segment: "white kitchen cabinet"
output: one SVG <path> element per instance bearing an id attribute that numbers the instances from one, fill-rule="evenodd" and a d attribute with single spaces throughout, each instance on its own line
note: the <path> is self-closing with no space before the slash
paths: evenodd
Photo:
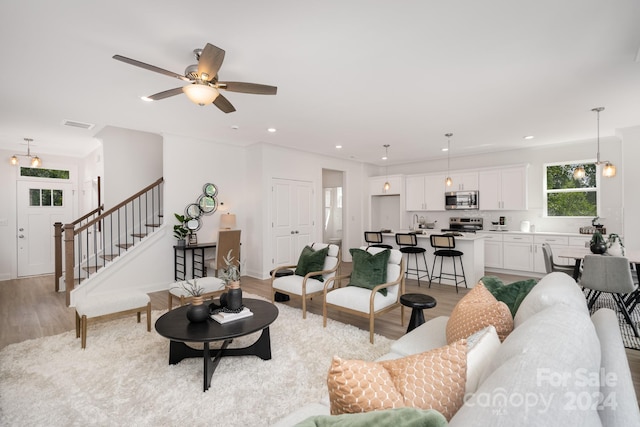
<path id="1" fill-rule="evenodd" d="M 453 184 L 451 187 L 447 187 L 446 191 L 474 191 L 479 189 L 479 176 L 478 172 L 474 171 L 468 172 L 454 172 L 449 176 L 452 178 Z"/>
<path id="2" fill-rule="evenodd" d="M 485 267 L 503 269 L 503 240 L 501 234 L 488 233 L 484 234 L 485 252 Z"/>
<path id="3" fill-rule="evenodd" d="M 445 176 L 440 174 L 430 175 L 408 176 L 405 180 L 405 203 L 407 211 L 444 211 Z"/>
<path id="4" fill-rule="evenodd" d="M 528 173 L 528 165 L 508 168 L 480 171 L 478 175 L 479 202 L 481 210 L 526 210 L 528 203 L 527 189 L 528 187 L 527 177 Z"/>
<path id="5" fill-rule="evenodd" d="M 511 270 L 528 271 L 534 271 L 533 236 L 529 235 L 511 234 L 503 235 L 503 268 Z"/>
<path id="6" fill-rule="evenodd" d="M 370 195 L 400 195 L 402 192 L 402 177 L 397 175 L 395 176 L 383 176 L 373 177 L 369 178 L 369 189 Z M 384 185 L 387 180 L 390 184 L 390 189 L 387 191 L 384 190 Z"/>

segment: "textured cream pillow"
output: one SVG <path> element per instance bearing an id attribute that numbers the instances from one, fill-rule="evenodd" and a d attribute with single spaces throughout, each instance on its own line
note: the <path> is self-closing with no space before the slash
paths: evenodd
<path id="1" fill-rule="evenodd" d="M 490 325 L 494 325 L 501 342 L 513 329 L 513 318 L 508 307 L 505 303 L 498 301 L 485 287 L 482 283 L 478 283 L 473 289 L 456 304 L 447 323 L 446 332 L 447 342 L 450 344 L 460 339 L 466 338 L 478 331 Z"/>
<path id="2" fill-rule="evenodd" d="M 344 360 L 335 356 L 329 371 L 327 381 L 329 392 L 331 414 L 354 413 L 408 406 L 423 409 L 434 409 L 441 413 L 449 420 L 463 404 L 466 378 L 466 340 L 461 340 L 452 344 L 426 352 L 398 359 L 378 362 L 369 362 L 354 360 Z"/>

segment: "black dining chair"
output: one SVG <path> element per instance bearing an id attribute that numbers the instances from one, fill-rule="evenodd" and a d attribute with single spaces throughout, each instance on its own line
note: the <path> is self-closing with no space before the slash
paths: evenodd
<path id="1" fill-rule="evenodd" d="M 383 244 L 383 237 L 381 232 L 375 231 L 365 231 L 364 234 L 365 241 L 367 244 L 367 248 L 371 247 L 375 247 L 388 249 L 392 249 L 393 247 L 387 244 Z"/>

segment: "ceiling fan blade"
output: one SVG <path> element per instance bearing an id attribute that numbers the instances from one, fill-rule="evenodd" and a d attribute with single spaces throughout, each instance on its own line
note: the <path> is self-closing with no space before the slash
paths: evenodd
<path id="1" fill-rule="evenodd" d="M 233 92 L 267 95 L 275 95 L 277 92 L 277 87 L 259 84 L 242 82 L 218 82 L 217 87 L 221 89 Z"/>
<path id="2" fill-rule="evenodd" d="M 145 63 L 119 55 L 114 55 L 113 58 L 114 59 L 139 67 L 162 74 L 170 77 L 174 77 L 184 81 L 191 81 L 183 75 L 179 74 Z"/>
<path id="3" fill-rule="evenodd" d="M 202 80 L 211 81 L 216 76 L 223 62 L 225 54 L 225 51 L 208 43 L 200 54 L 198 65 L 198 74 L 200 77 L 205 73 L 209 76 Z"/>
<path id="4" fill-rule="evenodd" d="M 236 111 L 236 110 L 232 104 L 221 94 L 219 94 L 213 102 L 213 104 L 217 106 L 219 109 L 225 113 L 230 113 Z"/>
<path id="5" fill-rule="evenodd" d="M 177 87 L 179 88 L 176 88 L 157 93 L 148 97 L 147 98 L 155 101 L 163 99 L 183 93 L 183 88 L 181 87 Z"/>

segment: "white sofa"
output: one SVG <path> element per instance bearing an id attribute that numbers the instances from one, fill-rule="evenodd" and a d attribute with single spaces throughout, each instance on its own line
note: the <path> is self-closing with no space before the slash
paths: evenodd
<path id="1" fill-rule="evenodd" d="M 467 382 L 472 374 L 477 382 L 475 393 L 467 393 L 463 405 L 449 422 L 450 426 L 490 425 L 495 426 L 640 426 L 640 414 L 631 376 L 619 329 L 616 313 L 603 308 L 590 317 L 582 290 L 567 274 L 557 272 L 549 274 L 540 280 L 522 302 L 514 319 L 514 329 L 489 358 L 472 373 L 468 357 Z M 380 359 L 393 359 L 430 350 L 447 344 L 445 331 L 448 317 L 439 317 L 429 321 L 397 340 L 391 347 L 391 352 Z M 310 416 L 330 414 L 328 402 L 318 402 L 304 406 L 279 421 L 276 426 L 292 426 Z"/>

